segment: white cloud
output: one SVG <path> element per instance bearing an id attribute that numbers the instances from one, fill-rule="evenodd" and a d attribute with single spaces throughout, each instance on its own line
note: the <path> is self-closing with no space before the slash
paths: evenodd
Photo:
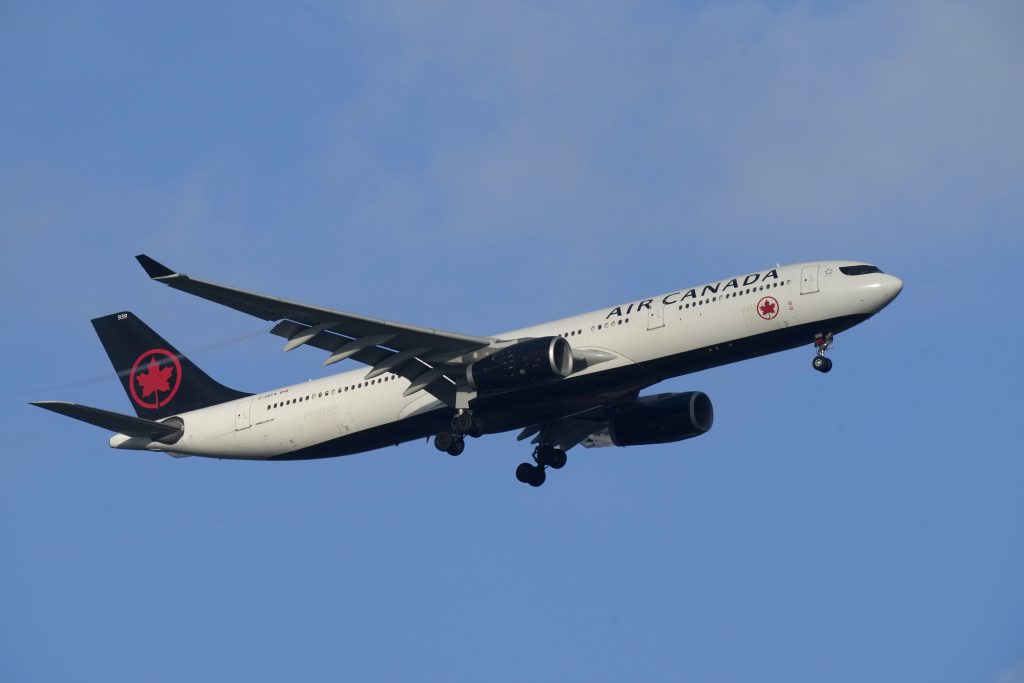
<path id="1" fill-rule="evenodd" d="M 54 165 L 37 172 L 2 166 L 5 225 L 27 227 L 2 234 L 7 250 L 43 252 L 55 229 L 69 242 L 91 242 L 100 232 L 128 251 L 152 249 L 177 264 L 176 253 L 192 252 L 180 267 L 200 270 L 211 262 L 225 281 L 248 262 L 281 261 L 284 274 L 307 264 L 312 277 L 290 293 L 307 296 L 316 277 L 332 289 L 379 281 L 381 260 L 420 280 L 451 261 L 461 270 L 441 296 L 457 297 L 463 280 L 517 276 L 527 266 L 545 280 L 538 290 L 601 287 L 623 253 L 695 267 L 709 254 L 734 254 L 737 269 L 750 267 L 753 252 L 781 260 L 837 255 L 874 258 L 882 238 L 908 250 L 927 240 L 952 253 L 981 234 L 1007 241 L 1013 219 L 1024 219 L 1018 188 L 1023 185 L 1024 46 L 1015 35 L 1024 11 L 1015 3 L 873 3 L 822 7 L 758 2 L 650 7 L 628 3 L 530 4 L 393 2 L 338 9 L 332 5 L 264 22 L 282 25 L 280 51 L 304 86 L 292 91 L 267 74 L 267 94 L 303 92 L 310 98 L 268 113 L 243 107 L 212 110 L 218 121 L 249 120 L 246 136 L 209 135 L 190 149 L 187 127 L 170 144 L 187 146 L 176 155 L 155 144 L 130 156 L 133 166 L 176 170 L 133 177 L 97 171 L 94 178 Z M 175 71 L 166 97 L 190 100 L 190 77 Z M 158 111 L 145 129 L 174 128 L 174 111 Z M 298 140 L 296 121 L 308 119 L 315 132 Z M 574 260 L 594 264 L 582 285 Z M 614 281 L 595 300 L 623 293 Z M 336 269 L 339 253 L 361 255 Z M 272 136 L 283 136 L 260 149 L 261 135 Z M 253 76 L 231 71 L 226 82 Z"/>
<path id="2" fill-rule="evenodd" d="M 991 204 L 1011 201 L 1024 177 L 1020 120 L 1024 120 L 1024 48 L 1012 31 L 1023 13 L 1015 4 L 873 3 L 826 9 L 745 3 L 654 14 L 623 3 L 581 4 L 573 12 L 542 5 L 415 3 L 390 4 L 391 12 L 360 18 L 386 38 L 371 52 L 365 89 L 338 120 L 335 165 L 347 169 L 337 182 L 359 181 L 373 188 L 357 210 L 359 221 L 404 224 L 455 240 L 481 234 L 499 240 L 508 233 L 576 241 L 580 250 L 640 228 L 648 235 L 693 235 L 712 229 L 725 240 L 765 232 L 829 243 L 843 240 L 819 231 L 826 226 L 857 234 L 861 244 L 903 233 L 911 243 L 937 230 L 973 236 Z M 413 139 L 418 162 L 388 161 L 387 135 Z"/>

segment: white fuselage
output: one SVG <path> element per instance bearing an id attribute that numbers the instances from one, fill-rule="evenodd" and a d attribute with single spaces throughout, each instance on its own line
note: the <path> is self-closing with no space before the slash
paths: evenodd
<path id="1" fill-rule="evenodd" d="M 781 266 L 496 335 L 503 340 L 563 335 L 575 351 L 600 351 L 613 359 L 593 364 L 559 382 L 593 376 L 586 386 L 599 404 L 601 378 L 629 366 L 651 367 L 648 385 L 692 370 L 811 343 L 815 332 L 830 333 L 835 320 L 842 330 L 870 316 L 888 304 L 903 288 L 899 278 L 881 273 L 847 276 L 838 269 L 858 262 L 832 261 Z M 384 436 L 364 447 L 339 449 L 338 455 L 429 435 L 429 430 L 413 433 L 398 428 L 405 420 L 446 409 L 442 403 L 424 391 L 402 397 L 410 382 L 391 373 L 366 381 L 364 368 L 257 394 L 239 400 L 181 414 L 185 425 L 183 437 L 171 446 L 118 434 L 111 438 L 111 447 L 145 449 L 222 458 L 269 459 L 330 442 L 340 443 L 371 431 Z M 525 416 L 520 424 L 502 423 L 507 428 L 524 427 L 530 420 Z M 745 349 L 740 357 L 728 355 L 734 345 Z M 798 329 L 802 334 L 785 335 L 783 331 Z M 389 428 L 394 428 L 394 440 L 387 438 Z"/>

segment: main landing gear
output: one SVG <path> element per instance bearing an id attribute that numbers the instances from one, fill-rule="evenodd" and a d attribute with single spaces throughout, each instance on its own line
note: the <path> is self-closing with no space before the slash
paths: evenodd
<path id="1" fill-rule="evenodd" d="M 545 468 L 561 469 L 567 462 L 567 456 L 564 450 L 550 445 L 539 445 L 535 450 L 532 457 L 537 464 L 523 463 L 516 468 L 516 476 L 519 481 L 534 487 L 539 487 L 545 482 L 546 478 Z"/>
<path id="2" fill-rule="evenodd" d="M 465 450 L 464 436 L 469 436 L 476 438 L 483 434 L 483 423 L 478 419 L 473 417 L 469 410 L 459 410 L 453 418 L 451 430 L 439 432 L 434 438 L 434 444 L 436 449 L 456 457 Z"/>
<path id="3" fill-rule="evenodd" d="M 832 368 L 832 361 L 825 354 L 827 350 L 831 349 L 833 342 L 833 334 L 830 332 L 824 335 L 820 333 L 815 336 L 814 344 L 816 349 L 816 355 L 812 361 L 812 367 L 816 370 L 822 373 L 828 373 Z"/>

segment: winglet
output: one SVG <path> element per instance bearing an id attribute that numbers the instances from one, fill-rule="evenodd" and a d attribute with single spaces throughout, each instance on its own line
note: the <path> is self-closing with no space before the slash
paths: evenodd
<path id="1" fill-rule="evenodd" d="M 176 273 L 162 264 L 144 254 L 139 254 L 136 258 L 149 276 L 153 279 L 158 279 L 176 275 Z"/>

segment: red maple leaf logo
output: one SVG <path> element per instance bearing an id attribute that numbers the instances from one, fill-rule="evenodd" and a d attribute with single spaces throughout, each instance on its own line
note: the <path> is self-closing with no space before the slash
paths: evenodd
<path id="1" fill-rule="evenodd" d="M 131 398 L 140 407 L 149 410 L 155 410 L 167 405 L 176 394 L 181 385 L 182 373 L 181 365 L 175 354 L 165 349 L 151 349 L 139 355 L 130 371 L 128 387 Z"/>
<path id="2" fill-rule="evenodd" d="M 138 373 L 135 377 L 144 398 L 159 392 L 168 392 L 171 388 L 169 383 L 169 379 L 174 370 L 169 364 L 167 367 L 161 368 L 155 357 L 151 357 L 144 373 Z"/>
<path id="3" fill-rule="evenodd" d="M 763 301 L 763 302 L 760 308 L 762 315 L 766 317 L 770 316 L 775 313 L 776 307 L 775 303 L 767 299 Z"/>

